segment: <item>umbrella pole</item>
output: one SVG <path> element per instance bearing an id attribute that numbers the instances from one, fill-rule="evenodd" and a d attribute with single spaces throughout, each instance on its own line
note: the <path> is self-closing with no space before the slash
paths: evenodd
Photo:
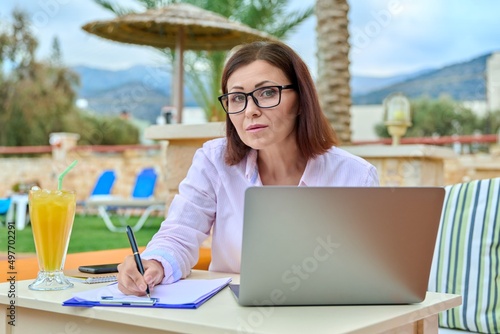
<path id="1" fill-rule="evenodd" d="M 175 74 L 175 78 L 174 93 L 175 91 L 174 103 L 177 113 L 177 122 L 182 124 L 183 94 L 183 71 L 184 67 L 183 63 L 184 41 L 184 29 L 181 25 L 178 30 L 176 46 L 176 59 Z"/>

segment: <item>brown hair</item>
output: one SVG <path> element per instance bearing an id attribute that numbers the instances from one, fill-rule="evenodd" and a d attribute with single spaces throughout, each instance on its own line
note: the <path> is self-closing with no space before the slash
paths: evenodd
<path id="1" fill-rule="evenodd" d="M 231 53 L 225 65 L 222 75 L 221 86 L 223 94 L 227 94 L 227 83 L 230 76 L 239 68 L 258 60 L 263 60 L 280 69 L 295 87 L 298 95 L 299 113 L 296 119 L 297 143 L 300 151 L 304 158 L 309 159 L 324 153 L 337 143 L 336 134 L 321 109 L 314 83 L 306 64 L 290 47 L 280 42 L 254 42 L 240 46 Z M 250 149 L 240 138 L 228 115 L 226 115 L 226 135 L 228 144 L 225 156 L 226 164 L 233 165 L 239 163 L 246 155 Z"/>

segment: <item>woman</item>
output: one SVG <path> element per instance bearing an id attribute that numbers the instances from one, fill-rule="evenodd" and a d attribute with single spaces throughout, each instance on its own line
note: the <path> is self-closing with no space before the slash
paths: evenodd
<path id="1" fill-rule="evenodd" d="M 127 257 L 119 267 L 118 281 L 120 290 L 126 294 L 144 295 L 147 286 L 172 283 L 188 275 L 198 259 L 199 246 L 209 235 L 212 228 L 212 260 L 209 270 L 238 273 L 240 269 L 244 192 L 249 186 L 276 185 L 321 186 L 378 186 L 378 178 L 376 170 L 371 164 L 336 147 L 336 138 L 332 128 L 321 110 L 313 81 L 306 65 L 292 49 L 281 43 L 255 42 L 238 48 L 229 55 L 222 76 L 222 95 L 218 98 L 227 114 L 226 137 L 208 141 L 196 153 L 187 175 L 179 186 L 179 193 L 172 202 L 166 219 L 141 256 L 145 267 L 144 277 L 140 275 L 132 257 Z"/>

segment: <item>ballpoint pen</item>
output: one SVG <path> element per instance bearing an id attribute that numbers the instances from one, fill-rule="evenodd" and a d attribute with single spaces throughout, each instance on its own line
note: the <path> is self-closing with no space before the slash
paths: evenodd
<path id="1" fill-rule="evenodd" d="M 127 235 L 133 252 L 135 263 L 136 261 L 137 268 L 141 275 L 144 275 L 144 269 L 141 258 L 140 257 L 138 248 L 135 237 L 133 233 L 133 231 L 130 226 L 126 226 Z M 147 286 L 146 291 L 147 296 L 151 299 L 150 294 L 149 286 Z"/>

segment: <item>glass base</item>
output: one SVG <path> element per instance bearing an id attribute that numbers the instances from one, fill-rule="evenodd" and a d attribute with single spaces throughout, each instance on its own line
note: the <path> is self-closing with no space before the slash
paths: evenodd
<path id="1" fill-rule="evenodd" d="M 62 290 L 73 287 L 75 285 L 69 281 L 64 275 L 62 271 L 56 271 L 50 272 L 44 271 L 40 271 L 37 276 L 35 281 L 29 285 L 29 289 L 34 290 L 41 291 Z"/>

